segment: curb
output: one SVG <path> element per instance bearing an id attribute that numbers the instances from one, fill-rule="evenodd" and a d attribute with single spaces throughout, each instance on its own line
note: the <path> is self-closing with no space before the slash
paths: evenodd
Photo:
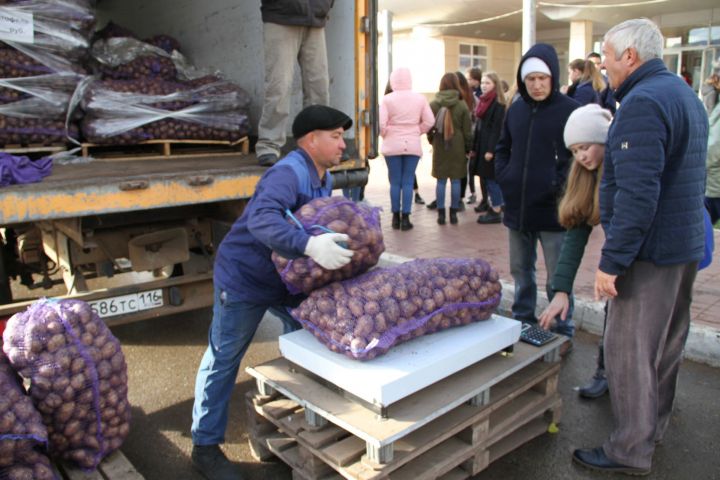
<path id="1" fill-rule="evenodd" d="M 702 325 L 696 325 L 691 322 L 690 329 L 684 352 L 684 358 L 715 367 L 720 367 L 720 329 Z M 576 328 L 602 337 L 604 324 L 604 303 L 576 297 L 573 316 Z M 503 287 L 501 303 L 498 310 L 506 316 L 510 317 L 512 301 L 514 294 L 514 283 L 501 281 Z M 394 265 L 412 260 L 413 259 L 383 252 L 377 265 L 381 267 Z M 539 290 L 537 310 L 538 314 L 546 308 L 548 301 L 545 294 Z"/>

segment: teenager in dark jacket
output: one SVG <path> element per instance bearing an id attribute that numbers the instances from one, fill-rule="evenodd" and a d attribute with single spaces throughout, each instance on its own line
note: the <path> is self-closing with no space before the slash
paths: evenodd
<path id="1" fill-rule="evenodd" d="M 483 224 L 500 223 L 502 217 L 500 213 L 504 202 L 499 185 L 495 181 L 495 165 L 494 161 L 495 149 L 501 133 L 506 108 L 504 94 L 500 80 L 495 72 L 487 72 L 482 76 L 481 83 L 482 94 L 479 98 L 475 113 L 476 119 L 473 146 L 470 156 L 469 175 L 477 175 L 486 183 L 489 196 L 487 214 L 478 217 L 477 222 Z"/>
<path id="2" fill-rule="evenodd" d="M 604 80 L 592 61 L 580 59 L 576 59 L 569 64 L 568 69 L 570 78 L 572 82 L 567 91 L 567 95 L 575 100 L 581 105 L 586 105 L 590 103 L 600 104 L 601 100 L 601 93 L 606 87 Z"/>
<path id="3" fill-rule="evenodd" d="M 567 119 L 573 110 L 579 107 L 578 103 L 559 92 L 559 64 L 556 50 L 548 44 L 535 44 L 522 58 L 517 74 L 517 84 L 521 99 L 511 104 L 506 115 L 502 134 L 495 152 L 495 167 L 496 179 L 501 188 L 505 204 L 503 223 L 509 230 L 510 269 L 515 283 L 515 292 L 512 310 L 515 319 L 536 323 L 537 286 L 535 276 L 538 240 L 542 245 L 547 273 L 546 288 L 548 299 L 552 299 L 551 279 L 556 267 L 565 231 L 557 220 L 557 203 L 567 176 L 571 155 L 564 144 L 563 133 Z M 571 308 L 565 320 L 557 317 L 555 331 L 568 336 L 574 333 Z"/>
<path id="4" fill-rule="evenodd" d="M 692 290 L 699 262 L 704 257 L 705 239 L 703 198 L 708 128 L 707 114 L 697 95 L 678 77 L 667 69 L 662 60 L 664 39 L 658 27 L 649 19 L 633 19 L 615 26 L 606 33 L 603 45 L 604 65 L 620 106 L 609 129 L 600 192 L 600 216 L 605 238 L 595 282 L 595 297 L 610 299 L 604 341 L 606 368 L 615 426 L 610 436 L 601 447 L 574 450 L 573 460 L 594 470 L 644 475 L 650 473 L 655 446 L 662 441 L 670 420 L 683 348 L 689 331 Z"/>

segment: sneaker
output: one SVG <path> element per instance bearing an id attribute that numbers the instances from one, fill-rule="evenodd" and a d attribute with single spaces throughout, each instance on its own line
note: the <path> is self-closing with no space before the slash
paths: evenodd
<path id="1" fill-rule="evenodd" d="M 425 202 L 419 193 L 415 193 L 414 198 L 414 203 L 421 205 L 424 205 L 425 203 Z"/>
<path id="2" fill-rule="evenodd" d="M 265 167 L 270 167 L 274 165 L 278 160 L 278 156 L 273 153 L 267 153 L 258 156 L 257 159 L 260 166 Z"/>
<path id="3" fill-rule="evenodd" d="M 472 204 L 476 203 L 477 199 L 477 198 L 475 194 L 471 194 L 469 198 L 467 200 L 467 204 Z"/>
<path id="4" fill-rule="evenodd" d="M 228 460 L 218 445 L 193 445 L 191 457 L 193 467 L 207 480 L 243 480 L 244 478 L 239 465 Z"/>
<path id="5" fill-rule="evenodd" d="M 489 209 L 489 207 L 487 203 L 483 203 L 481 202 L 478 206 L 474 207 L 474 211 L 477 213 L 483 213 L 488 211 Z"/>
<path id="6" fill-rule="evenodd" d="M 484 215 L 479 216 L 476 223 L 483 224 L 497 224 L 502 222 L 502 214 L 491 209 Z"/>

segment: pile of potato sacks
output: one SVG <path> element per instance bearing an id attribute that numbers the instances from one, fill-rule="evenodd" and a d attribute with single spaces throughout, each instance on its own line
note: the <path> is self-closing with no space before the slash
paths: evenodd
<path id="1" fill-rule="evenodd" d="M 303 229 L 314 236 L 329 231 L 348 234 L 347 247 L 355 252 L 350 263 L 339 270 L 326 270 L 307 257 L 290 260 L 273 251 L 272 257 L 278 272 L 291 293 L 303 293 L 310 295 L 291 314 L 330 350 L 358 360 L 370 360 L 385 353 L 393 346 L 417 337 L 450 328 L 488 319 L 500 304 L 502 288 L 497 271 L 483 259 L 421 259 L 391 267 L 373 269 L 384 249 L 378 209 L 340 197 L 314 199 L 294 213 Z"/>
<path id="2" fill-rule="evenodd" d="M 85 469 L 94 469 L 106 455 L 119 448 L 129 433 L 130 407 L 127 396 L 127 366 L 119 343 L 104 323 L 85 302 L 74 300 L 41 300 L 33 304 L 25 311 L 11 317 L 3 334 L 3 351 L 13 370 L 0 368 L 0 398 L 17 398 L 17 402 L 0 402 L 0 478 L 54 478 L 43 473 L 47 461 L 40 448 L 46 446 L 48 455 L 69 461 Z M 15 372 L 30 385 L 26 394 L 15 376 Z"/>

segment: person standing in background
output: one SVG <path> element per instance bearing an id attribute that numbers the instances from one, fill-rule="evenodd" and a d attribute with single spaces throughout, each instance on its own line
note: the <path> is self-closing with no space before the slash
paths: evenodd
<path id="1" fill-rule="evenodd" d="M 565 232 L 557 218 L 557 202 L 564 186 L 571 160 L 571 152 L 565 148 L 563 136 L 566 120 L 580 104 L 559 92 L 559 63 L 556 51 L 551 45 L 539 43 L 530 48 L 523 57 L 517 71 L 517 82 L 520 98 L 509 106 L 500 139 L 495 150 L 495 168 L 496 180 L 501 188 L 505 204 L 503 223 L 508 228 L 509 242 L 510 270 L 515 283 L 515 290 L 512 312 L 514 319 L 536 324 L 537 290 L 536 276 L 537 244 L 541 243 L 547 272 L 546 289 L 548 299 L 552 301 L 551 279 L 555 271 Z M 572 304 L 566 319 L 556 318 L 554 330 L 558 333 L 573 337 Z M 571 346 L 572 342 L 565 342 L 560 353 L 565 354 Z"/>
<path id="2" fill-rule="evenodd" d="M 707 147 L 708 119 L 701 101 L 682 79 L 668 70 L 662 61 L 664 39 L 657 25 L 647 19 L 632 19 L 612 27 L 605 35 L 603 45 L 604 65 L 620 106 L 609 129 L 600 192 L 600 215 L 605 237 L 595 281 L 595 299 L 609 299 L 604 345 L 606 370 L 615 425 L 608 439 L 599 447 L 574 450 L 573 461 L 593 470 L 641 475 L 649 474 L 656 445 L 662 442 L 671 417 L 683 349 L 689 331 L 692 290 L 698 267 L 706 248 L 703 198 Z"/>
<path id="3" fill-rule="evenodd" d="M 391 73 L 389 85 L 391 91 L 384 96 L 379 109 L 380 122 L 380 134 L 383 138 L 382 151 L 387 164 L 390 183 L 390 191 L 392 215 L 392 228 L 405 231 L 413 228 L 410 218 L 413 199 L 413 184 L 416 168 L 422 154 L 420 135 L 428 132 L 434 124 L 434 116 L 427 101 L 423 95 L 412 91 L 412 80 L 410 70 L 406 68 L 398 68 Z"/>
<path id="4" fill-rule="evenodd" d="M 258 163 L 262 166 L 270 166 L 277 162 L 280 157 L 282 148 L 286 142 L 286 132 L 292 94 L 291 88 L 296 64 L 300 66 L 302 84 L 303 106 L 314 104 L 329 105 L 329 79 L 325 27 L 334 0 L 261 0 L 265 69 L 264 96 L 262 112 L 258 127 L 258 140 L 255 147 Z"/>
<path id="5" fill-rule="evenodd" d="M 604 108 L 608 110 L 613 114 L 616 112 L 617 105 L 611 89 L 606 75 L 602 71 L 602 59 L 600 54 L 596 52 L 592 52 L 588 54 L 587 59 L 593 63 L 605 82 L 605 87 L 600 94 L 600 105 Z"/>
<path id="6" fill-rule="evenodd" d="M 438 215 L 438 225 L 446 225 L 445 197 L 447 181 L 451 181 L 450 224 L 458 224 L 457 214 L 461 200 L 460 195 L 460 180 L 467 175 L 467 157 L 472 145 L 471 118 L 466 102 L 461 99 L 461 88 L 459 84 L 458 77 L 455 73 L 446 73 L 441 79 L 439 90 L 430 106 L 436 119 L 434 129 L 427 135 L 433 148 L 432 176 L 437 179 L 436 196 Z"/>
<path id="7" fill-rule="evenodd" d="M 502 219 L 502 207 L 504 203 L 500 187 L 495 181 L 495 166 L 494 159 L 496 146 L 501 134 L 506 108 L 504 92 L 502 92 L 500 80 L 496 73 L 488 72 L 483 75 L 481 83 L 482 94 L 479 99 L 475 113 L 476 120 L 474 132 L 473 149 L 470 154 L 470 162 L 469 169 L 470 175 L 476 175 L 486 182 L 489 199 L 487 214 L 477 217 L 477 223 L 484 224 L 500 223 Z"/>
<path id="8" fill-rule="evenodd" d="M 465 75 L 461 72 L 457 70 L 456 74 L 460 87 L 461 98 L 466 104 L 471 115 L 471 121 L 476 102 L 476 98 Z M 473 198 L 476 202 L 474 179 L 475 178 L 470 176 L 469 172 L 466 172 L 466 176 L 461 179 L 461 200 L 459 204 L 459 211 L 464 211 L 466 207 L 464 198 L 469 184 L 470 190 Z"/>
<path id="9" fill-rule="evenodd" d="M 569 77 L 572 82 L 567 91 L 567 95 L 575 100 L 582 105 L 593 103 L 600 104 L 601 100 L 601 92 L 606 89 L 606 84 L 602 76 L 596 68 L 593 62 L 588 60 L 576 59 L 570 63 L 568 67 Z"/>

